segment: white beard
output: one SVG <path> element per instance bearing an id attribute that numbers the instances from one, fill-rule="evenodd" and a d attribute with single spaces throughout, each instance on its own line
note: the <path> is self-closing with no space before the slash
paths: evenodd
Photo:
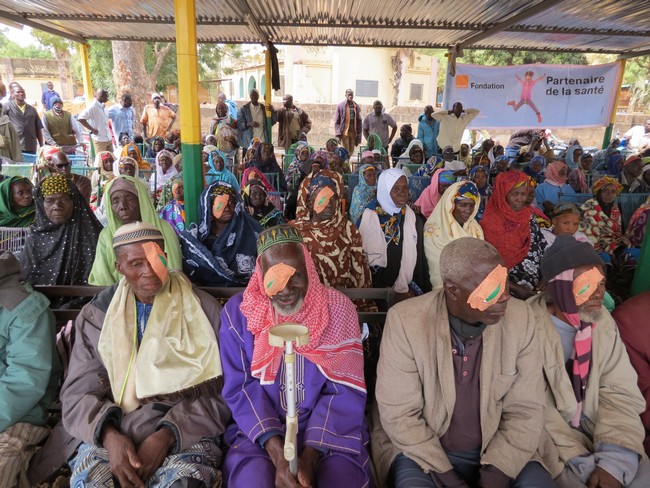
<path id="1" fill-rule="evenodd" d="M 602 308 L 596 311 L 579 310 L 579 317 L 581 321 L 591 323 L 595 322 L 601 318 L 602 314 Z"/>
<path id="2" fill-rule="evenodd" d="M 304 296 L 294 305 L 288 308 L 284 308 L 272 301 L 272 305 L 277 314 L 281 315 L 285 317 L 289 317 L 299 312 L 304 304 Z"/>

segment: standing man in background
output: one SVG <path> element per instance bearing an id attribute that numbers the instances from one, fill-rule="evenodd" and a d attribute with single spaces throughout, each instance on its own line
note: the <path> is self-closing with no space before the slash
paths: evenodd
<path id="1" fill-rule="evenodd" d="M 370 133 L 376 133 L 381 139 L 383 147 L 387 150 L 395 135 L 397 130 L 397 125 L 394 119 L 388 114 L 384 113 L 383 109 L 383 105 L 380 100 L 376 100 L 373 104 L 373 113 L 366 116 L 363 122 L 363 134 L 367 141 L 368 140 Z M 389 137 L 388 127 L 392 127 L 392 130 Z"/>
<path id="2" fill-rule="evenodd" d="M 312 124 L 307 113 L 293 104 L 293 96 L 289 94 L 285 94 L 283 98 L 283 107 L 278 113 L 278 121 L 279 125 L 278 136 L 278 144 L 286 149 L 298 141 L 298 137 L 301 132 L 306 134 L 311 130 Z"/>
<path id="3" fill-rule="evenodd" d="M 47 85 L 47 89 L 42 94 L 41 102 L 43 106 L 45 111 L 51 110 L 54 103 L 53 100 L 55 97 L 61 99 L 61 96 L 54 90 L 54 86 L 52 82 L 48 80 Z"/>
<path id="4" fill-rule="evenodd" d="M 475 109 L 463 109 L 462 103 L 457 102 L 453 105 L 452 110 L 446 111 L 442 111 L 432 114 L 432 118 L 439 122 L 439 130 L 437 138 L 438 148 L 443 148 L 449 145 L 452 146 L 455 155 L 459 153 L 463 133 L 468 124 L 479 114 L 479 110 Z"/>
<path id="5" fill-rule="evenodd" d="M 94 101 L 84 110 L 78 115 L 78 122 L 92 134 L 92 139 L 94 143 L 96 152 L 107 151 L 112 152 L 113 148 L 108 123 L 108 118 L 105 109 L 105 104 L 108 100 L 108 92 L 104 89 L 99 88 L 95 92 Z"/>
<path id="6" fill-rule="evenodd" d="M 417 138 L 423 143 L 426 162 L 430 158 L 438 153 L 438 145 L 437 141 L 439 130 L 439 122 L 432 117 L 434 111 L 433 106 L 427 105 L 424 109 L 424 113 L 418 118 L 418 127 Z"/>
<path id="7" fill-rule="evenodd" d="M 134 133 L 134 125 L 135 115 L 133 107 L 133 100 L 131 95 L 125 92 L 120 99 L 120 104 L 112 106 L 108 111 L 107 116 L 111 121 L 117 144 L 119 147 L 120 143 L 119 136 L 123 133 L 128 133 L 130 141 L 133 141 Z"/>
<path id="8" fill-rule="evenodd" d="M 353 101 L 354 93 L 352 89 L 347 89 L 345 93 L 345 100 L 337 105 L 335 116 L 335 134 L 349 154 L 352 155 L 356 146 L 361 143 L 362 122 L 359 105 Z"/>
<path id="9" fill-rule="evenodd" d="M 245 151 L 248 149 L 253 138 L 257 137 L 262 142 L 272 143 L 267 140 L 266 131 L 267 117 L 264 105 L 259 103 L 260 94 L 258 90 L 254 88 L 250 92 L 250 102 L 244 104 L 237 114 L 237 127 L 239 131 L 238 140 L 239 145 Z M 277 122 L 277 112 L 270 105 L 272 115 L 271 126 Z"/>
<path id="10" fill-rule="evenodd" d="M 63 110 L 63 103 L 61 99 L 55 96 L 50 99 L 52 105 L 52 109 L 45 112 L 41 118 L 41 122 L 43 126 L 43 135 L 45 143 L 49 145 L 62 147 L 66 153 L 73 154 L 77 144 L 81 145 L 84 143 L 83 132 L 81 128 L 70 112 Z"/>
<path id="11" fill-rule="evenodd" d="M 19 137 L 22 151 L 28 153 L 35 154 L 39 144 L 43 147 L 44 141 L 43 142 L 42 124 L 37 111 L 34 107 L 26 103 L 25 98 L 25 90 L 17 83 L 12 84 L 11 100 L 2 106 L 2 115 L 7 115 L 14 126 Z"/>
<path id="12" fill-rule="evenodd" d="M 168 136 L 172 126 L 176 118 L 176 114 L 170 109 L 162 103 L 162 96 L 158 93 L 153 93 L 151 97 L 152 103 L 145 106 L 140 121 L 142 125 L 143 137 L 147 141 L 157 136 L 164 138 Z"/>

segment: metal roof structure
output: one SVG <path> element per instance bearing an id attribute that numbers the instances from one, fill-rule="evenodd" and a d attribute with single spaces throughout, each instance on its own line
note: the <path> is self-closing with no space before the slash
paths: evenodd
<path id="1" fill-rule="evenodd" d="M 446 48 L 458 52 L 464 48 L 614 53 L 624 58 L 650 54 L 650 1 L 646 0 L 227 0 L 196 0 L 197 34 L 199 43 L 272 43 L 290 45 L 337 45 Z M 102 2 L 95 0 L 0 0 L 0 18 L 57 34 L 82 43 L 90 39 L 174 41 L 174 0 L 113 0 Z"/>

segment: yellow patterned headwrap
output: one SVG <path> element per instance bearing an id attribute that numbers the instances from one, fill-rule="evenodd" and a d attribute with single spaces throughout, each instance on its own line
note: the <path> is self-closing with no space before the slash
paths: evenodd
<path id="1" fill-rule="evenodd" d="M 619 181 L 615 178 L 608 176 L 604 176 L 596 181 L 592 186 L 592 192 L 595 197 L 602 189 L 604 187 L 608 185 L 613 185 L 616 187 L 617 195 L 621 192 L 623 188 Z"/>
<path id="2" fill-rule="evenodd" d="M 55 194 L 69 194 L 71 193 L 68 179 L 62 175 L 54 175 L 44 179 L 41 184 L 41 193 L 43 197 Z"/>

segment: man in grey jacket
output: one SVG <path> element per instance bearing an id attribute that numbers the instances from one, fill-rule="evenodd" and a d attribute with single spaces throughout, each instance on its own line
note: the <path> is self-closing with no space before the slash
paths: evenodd
<path id="1" fill-rule="evenodd" d="M 266 128 L 267 122 L 267 118 L 265 106 L 259 102 L 260 95 L 257 89 L 253 88 L 250 92 L 250 102 L 244 104 L 237 114 L 237 124 L 239 132 L 238 144 L 245 151 L 248 149 L 253 138 L 257 137 L 262 142 L 272 142 L 267 140 Z M 277 124 L 277 113 L 271 104 L 270 109 L 272 114 L 271 125 Z"/>

